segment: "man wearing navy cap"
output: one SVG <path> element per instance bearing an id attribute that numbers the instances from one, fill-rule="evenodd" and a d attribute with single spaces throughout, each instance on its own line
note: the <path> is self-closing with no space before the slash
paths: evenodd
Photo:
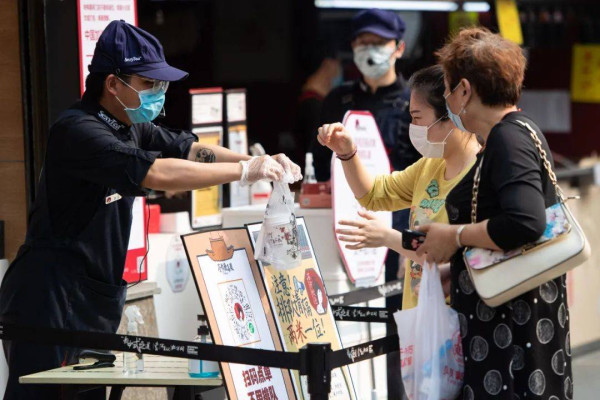
<path id="1" fill-rule="evenodd" d="M 263 179 L 301 179 L 300 168 L 283 155 L 250 158 L 221 147 L 198 144 L 196 136 L 189 132 L 164 128 L 151 123 L 162 111 L 169 83 L 185 78 L 188 74 L 167 64 L 161 44 L 150 33 L 121 21 L 112 21 L 104 31 L 96 46 L 82 100 L 61 114 L 50 130 L 45 160 L 31 214 L 25 242 L 7 272 L 0 288 L 0 317 L 5 321 L 21 325 L 51 327 L 72 330 L 115 332 L 119 324 L 126 293 L 126 285 L 122 278 L 131 225 L 131 213 L 134 196 L 143 196 L 150 190 L 190 190 L 240 180 L 244 185 Z M 9 378 L 4 399 L 53 399 L 61 397 L 58 386 L 19 385 L 19 376 L 53 368 L 77 360 L 77 349 L 60 346 L 44 346 L 16 341 L 2 341 L 9 368 Z"/>
<path id="2" fill-rule="evenodd" d="M 323 101 L 320 120 L 322 125 L 342 121 L 346 112 L 350 110 L 366 110 L 372 113 L 376 121 L 394 170 L 403 170 L 419 159 L 420 155 L 411 144 L 407 130 L 411 120 L 409 109 L 410 92 L 404 79 L 396 72 L 395 63 L 404 54 L 405 44 L 402 40 L 405 30 L 405 24 L 395 12 L 375 9 L 358 12 L 352 20 L 352 46 L 355 63 L 362 75 L 362 79 L 352 82 L 348 82 L 333 90 Z M 330 180 L 331 150 L 317 142 L 315 133 L 312 147 L 316 177 L 318 181 Z M 398 355 L 392 355 L 388 360 L 388 398 L 401 398 L 402 394 L 399 367 L 391 367 L 392 363 L 397 364 Z M 390 249 L 385 266 L 385 281 L 398 280 L 399 254 Z M 408 228 L 409 209 L 393 213 L 393 227 L 398 230 Z M 400 296 L 386 299 L 386 306 L 401 308 Z"/>
<path id="3" fill-rule="evenodd" d="M 324 100 L 321 112 L 321 125 L 342 121 L 347 110 L 368 110 L 374 115 L 393 166 L 395 170 L 403 170 L 421 157 L 412 145 L 408 136 L 408 126 L 411 119 L 408 106 L 410 95 L 406 82 L 396 71 L 395 62 L 404 54 L 405 44 L 402 40 L 405 30 L 405 24 L 395 12 L 375 9 L 358 12 L 352 19 L 352 46 L 355 63 L 362 75 L 362 79 L 352 82 L 347 82 L 332 91 Z M 320 181 L 326 181 L 330 179 L 331 150 L 317 142 L 315 133 L 312 148 L 314 154 L 316 178 Z"/>

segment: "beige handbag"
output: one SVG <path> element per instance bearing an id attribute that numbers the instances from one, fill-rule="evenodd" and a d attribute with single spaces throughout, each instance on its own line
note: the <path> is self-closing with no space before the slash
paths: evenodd
<path id="1" fill-rule="evenodd" d="M 584 233 L 566 204 L 566 200 L 535 130 L 527 122 L 516 121 L 528 129 L 557 193 L 558 203 L 546 209 L 547 228 L 543 235 L 535 242 L 507 252 L 476 248 L 465 248 L 463 254 L 465 264 L 476 291 L 487 305 L 496 307 L 553 279 L 580 265 L 589 258 L 591 250 Z M 471 222 L 476 224 L 477 206 L 477 198 L 481 175 L 482 158 L 474 175 Z"/>

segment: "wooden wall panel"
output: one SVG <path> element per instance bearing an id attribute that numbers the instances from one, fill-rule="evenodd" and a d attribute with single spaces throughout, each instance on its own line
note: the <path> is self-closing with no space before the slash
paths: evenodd
<path id="1" fill-rule="evenodd" d="M 5 220 L 5 257 L 12 261 L 25 235 L 27 215 L 24 147 L 21 84 L 18 8 L 16 0 L 10 1 L 0 1 L 0 59 L 0 120 L 2 124 L 0 131 L 0 220 Z"/>
<path id="2" fill-rule="evenodd" d="M 17 1 L 5 1 L 0 3 L 0 43 L 2 43 L 0 50 L 0 119 L 2 123 L 2 130 L 0 130 L 0 160 L 24 160 L 21 89 L 20 52 L 19 43 L 19 30 L 17 8 Z"/>
<path id="3" fill-rule="evenodd" d="M 25 237 L 26 225 L 26 215 L 27 211 L 25 189 L 25 170 L 23 162 L 0 161 L 0 219 L 5 220 L 5 257 L 10 260 L 14 259 L 19 246 L 23 243 Z"/>

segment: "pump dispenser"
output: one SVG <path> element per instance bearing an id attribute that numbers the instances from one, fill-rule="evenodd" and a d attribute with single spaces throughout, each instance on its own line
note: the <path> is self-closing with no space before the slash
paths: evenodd
<path id="1" fill-rule="evenodd" d="M 305 170 L 303 183 L 309 183 L 307 184 L 317 183 L 317 181 L 315 175 L 315 170 L 313 164 L 313 155 L 311 152 L 307 152 L 305 156 Z"/>
<path id="2" fill-rule="evenodd" d="M 218 363 L 214 361 L 210 361 L 193 359 L 188 359 L 188 373 L 190 377 L 199 378 L 213 378 L 219 376 L 219 367 Z M 206 320 L 200 320 L 200 325 L 198 329 L 198 334 L 193 341 L 200 343 L 208 343 L 213 344 L 209 337 L 210 336 L 208 326 Z"/>
<path id="3" fill-rule="evenodd" d="M 123 372 L 127 374 L 134 374 L 144 371 L 144 362 L 142 353 L 137 353 L 123 352 Z M 127 335 L 138 336 L 138 324 L 144 324 L 143 318 L 138 307 L 134 305 L 126 307 L 125 314 L 128 320 L 127 329 Z"/>

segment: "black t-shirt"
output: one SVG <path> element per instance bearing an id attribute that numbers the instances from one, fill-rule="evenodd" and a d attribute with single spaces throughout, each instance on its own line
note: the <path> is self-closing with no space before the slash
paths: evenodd
<path id="1" fill-rule="evenodd" d="M 446 206 L 450 224 L 471 224 L 471 204 L 474 173 L 484 153 L 478 198 L 477 222 L 489 219 L 487 230 L 492 240 L 501 248 L 507 250 L 513 249 L 538 239 L 544 231 L 546 223 L 545 208 L 557 203 L 556 192 L 543 165 L 540 155 L 528 130 L 515 120 L 526 122 L 535 130 L 553 167 L 551 153 L 545 138 L 535 123 L 522 112 L 513 112 L 508 114 L 491 130 L 485 147 L 481 153 L 477 156 L 478 160 L 466 176 L 454 188 L 447 196 Z"/>
<path id="2" fill-rule="evenodd" d="M 458 314 L 464 359 L 463 398 L 476 399 L 543 399 L 571 399 L 573 390 L 571 363 L 569 315 L 567 300 L 566 275 L 556 278 L 495 308 L 488 307 L 478 295 L 459 251 L 451 261 L 451 306 Z M 478 201 L 477 223 L 488 219 L 488 233 L 496 244 L 506 250 L 519 247 L 540 237 L 546 226 L 545 209 L 557 202 L 556 193 L 528 130 L 515 121 L 520 120 L 528 123 L 536 132 L 551 163 L 552 157 L 546 141 L 536 124 L 520 112 L 511 112 L 491 130 L 484 151 Z M 450 224 L 470 224 L 473 175 L 482 158 L 481 153 L 475 166 L 449 194 L 446 203 Z"/>
<path id="3" fill-rule="evenodd" d="M 65 263 L 75 263 L 82 268 L 88 277 L 110 284 L 120 286 L 129 238 L 131 223 L 131 212 L 134 196 L 144 196 L 148 190 L 140 185 L 157 157 L 172 158 L 186 158 L 193 142 L 198 138 L 190 132 L 169 129 L 150 123 L 135 124 L 128 128 L 97 103 L 84 96 L 83 100 L 61 114 L 50 130 L 45 161 L 38 188 L 38 194 L 32 208 L 26 241 L 28 246 L 60 249 Z"/>

